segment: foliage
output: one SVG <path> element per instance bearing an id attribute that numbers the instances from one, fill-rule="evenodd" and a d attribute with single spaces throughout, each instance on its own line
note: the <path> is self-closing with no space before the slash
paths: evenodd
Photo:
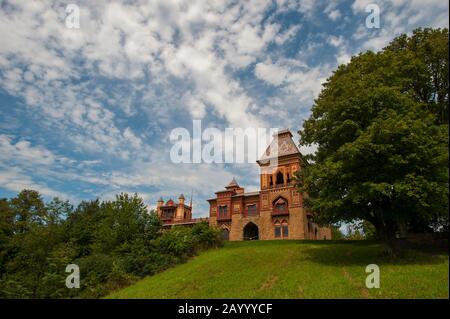
<path id="1" fill-rule="evenodd" d="M 12 199 L 0 199 L 0 297 L 9 298 L 97 298 L 111 291 L 128 285 L 143 276 L 154 274 L 181 262 L 205 249 L 221 246 L 222 242 L 218 230 L 210 228 L 207 223 L 201 223 L 190 228 L 176 227 L 164 231 L 161 221 L 153 211 L 149 212 L 142 200 L 137 195 L 119 194 L 111 201 L 83 201 L 74 209 L 70 203 L 56 198 L 46 204 L 37 191 L 25 190 Z M 65 285 L 66 278 L 69 274 L 65 272 L 66 266 L 71 263 L 78 265 L 80 270 L 80 289 L 68 289 Z"/>
<path id="2" fill-rule="evenodd" d="M 365 220 L 374 226 L 378 238 L 389 240 L 404 231 L 431 231 L 432 222 L 448 220 L 448 29 L 416 29 L 411 37 L 403 35 L 393 40 L 391 44 L 378 53 L 366 52 L 352 58 L 350 63 L 340 66 L 326 82 L 312 109 L 312 113 L 300 132 L 302 145 L 317 144 L 317 153 L 304 157 L 304 168 L 298 175 L 299 189 L 309 194 L 304 204 L 315 213 L 314 220 L 320 224 Z"/>

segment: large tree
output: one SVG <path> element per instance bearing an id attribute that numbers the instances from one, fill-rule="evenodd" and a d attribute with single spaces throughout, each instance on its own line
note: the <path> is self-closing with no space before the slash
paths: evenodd
<path id="1" fill-rule="evenodd" d="M 416 29 L 411 36 L 403 35 L 393 40 L 386 48 L 376 53 L 369 51 L 352 58 L 348 64 L 340 66 L 326 82 L 319 96 L 315 101 L 310 118 L 306 120 L 300 133 L 302 145 L 317 145 L 317 153 L 305 157 L 304 169 L 299 173 L 298 180 L 300 189 L 308 194 L 305 204 L 312 211 L 317 222 L 323 224 L 343 221 L 366 220 L 373 224 L 380 239 L 390 239 L 403 229 L 425 230 L 431 222 L 448 218 L 448 39 L 448 29 Z"/>

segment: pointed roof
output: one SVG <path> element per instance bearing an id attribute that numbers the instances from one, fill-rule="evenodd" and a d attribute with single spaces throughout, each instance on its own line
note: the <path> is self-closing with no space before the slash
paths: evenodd
<path id="1" fill-rule="evenodd" d="M 174 201 L 171 199 L 170 199 L 166 202 L 165 206 L 174 206 Z"/>
<path id="2" fill-rule="evenodd" d="M 232 181 L 228 184 L 229 185 L 224 188 L 227 188 L 239 187 L 239 186 L 237 182 L 234 177 L 233 177 Z"/>
<path id="3" fill-rule="evenodd" d="M 300 154 L 300 152 L 292 138 L 293 136 L 291 132 L 287 128 L 279 131 L 273 135 L 274 139 L 272 140 L 270 144 L 257 162 L 260 163 L 272 158 L 279 157 L 296 154 Z"/>
<path id="4" fill-rule="evenodd" d="M 179 199 L 185 199 L 184 195 L 182 194 L 180 194 Z"/>

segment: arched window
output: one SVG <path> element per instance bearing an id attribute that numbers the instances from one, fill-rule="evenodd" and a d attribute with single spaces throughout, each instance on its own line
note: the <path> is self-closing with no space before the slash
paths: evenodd
<path id="1" fill-rule="evenodd" d="M 287 201 L 283 198 L 282 197 L 278 197 L 278 199 L 273 202 L 273 215 L 284 215 L 288 214 L 288 205 Z"/>
<path id="2" fill-rule="evenodd" d="M 274 177 L 270 176 L 270 186 L 274 185 L 273 184 L 273 178 Z"/>
<path id="3" fill-rule="evenodd" d="M 287 238 L 289 234 L 288 229 L 288 222 L 285 220 L 283 220 L 281 224 L 282 230 L 282 236 L 283 238 Z"/>
<path id="4" fill-rule="evenodd" d="M 276 183 L 277 185 L 284 184 L 284 179 L 283 175 L 281 171 L 279 171 L 276 176 Z"/>
<path id="5" fill-rule="evenodd" d="M 289 185 L 290 181 L 290 176 L 288 172 L 287 174 L 287 182 Z"/>
<path id="6" fill-rule="evenodd" d="M 277 219 L 274 224 L 275 238 L 280 238 L 281 236 L 281 225 L 279 221 Z"/>

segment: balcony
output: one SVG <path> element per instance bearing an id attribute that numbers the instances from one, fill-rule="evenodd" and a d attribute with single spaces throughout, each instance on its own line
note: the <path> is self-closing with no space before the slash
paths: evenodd
<path id="1" fill-rule="evenodd" d="M 291 182 L 284 184 L 285 183 L 281 184 L 274 184 L 267 186 L 267 189 L 277 189 L 286 188 L 290 187 L 295 186 L 296 183 L 292 181 Z"/>
<path id="2" fill-rule="evenodd" d="M 289 210 L 286 208 L 280 209 L 274 208 L 271 213 L 272 216 L 282 216 L 289 215 Z"/>

